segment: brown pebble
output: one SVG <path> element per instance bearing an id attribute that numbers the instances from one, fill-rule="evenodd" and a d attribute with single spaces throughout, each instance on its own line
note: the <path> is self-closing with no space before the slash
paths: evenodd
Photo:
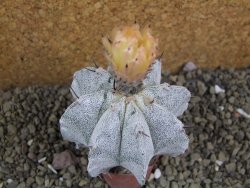
<path id="1" fill-rule="evenodd" d="M 28 155 L 27 155 L 29 159 L 34 160 L 32 161 L 37 161 L 37 156 L 33 153 L 28 153 Z"/>

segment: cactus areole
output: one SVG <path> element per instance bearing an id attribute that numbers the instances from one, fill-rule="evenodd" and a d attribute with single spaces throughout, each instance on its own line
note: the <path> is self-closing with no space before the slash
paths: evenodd
<path id="1" fill-rule="evenodd" d="M 185 87 L 179 86 L 173 86 L 166 83 L 160 84 L 161 78 L 161 64 L 160 59 L 156 59 L 157 41 L 151 34 L 149 28 L 146 28 L 141 31 L 138 25 L 132 25 L 134 26 L 115 29 L 112 34 L 111 38 L 104 38 L 103 40 L 109 65 L 108 69 L 88 67 L 76 72 L 71 87 L 72 94 L 76 100 L 67 108 L 60 120 L 60 127 L 61 133 L 64 139 L 89 148 L 88 165 L 87 169 L 90 175 L 95 177 L 102 173 L 108 172 L 112 168 L 118 166 L 122 166 L 131 172 L 136 178 L 140 185 L 144 185 L 148 167 L 150 161 L 154 156 L 166 154 L 172 156 L 176 156 L 184 153 L 188 146 L 189 141 L 184 129 L 182 122 L 177 119 L 187 108 L 190 97 L 190 93 Z"/>

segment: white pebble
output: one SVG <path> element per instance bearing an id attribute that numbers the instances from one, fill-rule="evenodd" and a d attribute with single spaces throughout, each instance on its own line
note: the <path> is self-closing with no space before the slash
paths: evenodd
<path id="1" fill-rule="evenodd" d="M 77 150 L 81 148 L 80 147 L 78 143 L 75 143 L 75 147 Z"/>
<path id="2" fill-rule="evenodd" d="M 9 184 L 13 182 L 13 180 L 11 179 L 7 179 L 7 183 Z"/>
<path id="3" fill-rule="evenodd" d="M 33 139 L 31 139 L 27 142 L 28 146 L 31 146 L 33 142 Z"/>
<path id="4" fill-rule="evenodd" d="M 216 165 L 215 167 L 215 171 L 219 171 L 219 166 Z"/>
<path id="5" fill-rule="evenodd" d="M 45 187 L 49 187 L 49 183 L 50 183 L 48 178 L 47 180 L 46 178 L 45 183 Z"/>
<path id="6" fill-rule="evenodd" d="M 221 86 L 215 85 L 215 93 L 225 93 L 225 90 L 220 87 Z"/>
<path id="7" fill-rule="evenodd" d="M 217 160 L 215 161 L 218 166 L 221 166 L 223 163 L 223 161 Z"/>
<path id="8" fill-rule="evenodd" d="M 46 157 L 44 157 L 40 159 L 39 158 L 38 163 L 41 163 L 45 161 L 46 159 Z"/>
<path id="9" fill-rule="evenodd" d="M 224 106 L 219 106 L 219 108 L 222 112 L 224 110 Z"/>
<path id="10" fill-rule="evenodd" d="M 191 61 L 190 61 L 184 65 L 183 70 L 183 71 L 188 72 L 192 71 L 197 69 L 197 66 Z"/>
<path id="11" fill-rule="evenodd" d="M 154 173 L 154 177 L 155 179 L 159 179 L 161 176 L 161 172 L 159 168 L 157 168 Z"/>
<path id="12" fill-rule="evenodd" d="M 239 108 L 237 110 L 238 113 L 242 115 L 242 116 L 246 118 L 250 118 L 250 114 L 246 113 L 243 109 Z"/>
<path id="13" fill-rule="evenodd" d="M 63 181 L 63 177 L 61 177 L 58 179 L 62 182 Z"/>
<path id="14" fill-rule="evenodd" d="M 50 170 L 54 173 L 57 174 L 57 172 L 53 167 L 53 166 L 49 164 L 47 165 Z"/>

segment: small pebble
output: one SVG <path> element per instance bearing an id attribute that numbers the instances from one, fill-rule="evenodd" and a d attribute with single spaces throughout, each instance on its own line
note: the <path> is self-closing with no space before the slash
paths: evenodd
<path id="1" fill-rule="evenodd" d="M 223 111 L 224 110 L 224 106 L 219 106 L 220 111 Z"/>
<path id="2" fill-rule="evenodd" d="M 52 165 L 49 164 L 47 165 L 50 170 L 54 173 L 57 174 L 58 173 L 54 168 Z"/>
<path id="3" fill-rule="evenodd" d="M 166 180 L 167 179 L 163 176 L 161 176 L 159 180 L 160 180 L 160 185 L 163 187 L 169 187 L 170 182 Z"/>
<path id="4" fill-rule="evenodd" d="M 225 90 L 220 87 L 221 86 L 215 85 L 215 92 L 216 94 L 221 93 L 225 93 Z"/>
<path id="5" fill-rule="evenodd" d="M 227 171 L 230 172 L 234 172 L 236 169 L 236 164 L 234 163 L 228 163 L 230 164 L 226 164 L 226 166 L 225 166 Z"/>
<path id="6" fill-rule="evenodd" d="M 41 186 L 42 185 L 44 184 L 44 178 L 42 177 L 36 176 L 35 179 L 36 183 Z"/>
<path id="7" fill-rule="evenodd" d="M 156 170 L 155 168 L 154 177 L 155 179 L 159 179 L 161 176 L 161 172 L 159 168 L 157 168 Z"/>
<path id="8" fill-rule="evenodd" d="M 38 161 L 38 163 L 40 163 L 44 162 L 47 158 L 48 157 L 42 157 L 44 158 L 40 158 Z"/>
<path id="9" fill-rule="evenodd" d="M 33 139 L 30 139 L 27 143 L 28 146 L 31 146 L 33 142 Z"/>
<path id="10" fill-rule="evenodd" d="M 8 124 L 7 127 L 8 134 L 13 135 L 15 135 L 17 133 L 17 129 L 16 126 L 15 126 L 12 124 Z"/>
<path id="11" fill-rule="evenodd" d="M 26 185 L 29 187 L 31 184 L 35 182 L 35 179 L 32 177 L 28 177 L 26 181 Z"/>
<path id="12" fill-rule="evenodd" d="M 9 184 L 13 182 L 13 180 L 11 179 L 7 179 L 7 183 Z"/>
<path id="13" fill-rule="evenodd" d="M 206 86 L 203 82 L 199 81 L 197 82 L 198 92 L 200 96 L 203 96 L 207 90 L 207 87 Z"/>
<path id="14" fill-rule="evenodd" d="M 246 118 L 250 118 L 250 114 L 246 113 L 243 109 L 239 108 L 236 110 L 236 111 L 244 117 Z"/>
<path id="15" fill-rule="evenodd" d="M 45 187 L 49 187 L 49 179 L 45 179 Z"/>
<path id="16" fill-rule="evenodd" d="M 35 133 L 36 129 L 34 125 L 35 124 L 30 124 L 32 123 L 28 124 L 28 126 L 27 127 L 30 133 L 33 134 Z"/>
<path id="17" fill-rule="evenodd" d="M 148 179 L 148 182 L 152 181 L 154 179 L 154 175 L 155 174 L 151 173 Z"/>
<path id="18" fill-rule="evenodd" d="M 4 130 L 2 126 L 0 128 L 0 137 L 1 139 L 4 135 Z"/>
<path id="19" fill-rule="evenodd" d="M 36 161 L 37 157 L 34 153 L 28 153 L 28 158 L 34 161 Z"/>
<path id="20" fill-rule="evenodd" d="M 217 160 L 215 161 L 217 165 L 221 166 L 223 163 L 223 161 Z"/>
<path id="21" fill-rule="evenodd" d="M 178 183 L 174 181 L 172 181 L 171 184 L 170 188 L 179 188 Z"/>
<path id="22" fill-rule="evenodd" d="M 215 171 L 219 171 L 219 166 L 216 165 L 215 167 Z"/>
<path id="23" fill-rule="evenodd" d="M 197 69 L 197 66 L 191 61 L 188 62 L 188 64 L 187 62 L 183 68 L 183 71 L 188 72 L 193 71 Z"/>
<path id="24" fill-rule="evenodd" d="M 84 179 L 82 179 L 79 183 L 79 185 L 80 187 L 85 185 L 89 182 Z"/>
<path id="25" fill-rule="evenodd" d="M 26 186 L 25 182 L 20 182 L 22 183 L 18 184 L 17 188 L 26 188 Z"/>
<path id="26" fill-rule="evenodd" d="M 11 108 L 12 107 L 12 103 L 10 102 L 6 102 L 3 104 L 3 108 L 2 108 L 4 112 L 8 112 Z"/>

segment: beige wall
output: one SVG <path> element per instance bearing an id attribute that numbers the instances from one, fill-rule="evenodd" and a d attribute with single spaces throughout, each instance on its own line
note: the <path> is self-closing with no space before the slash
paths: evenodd
<path id="1" fill-rule="evenodd" d="M 104 66 L 103 49 L 101 42 L 101 36 L 109 33 L 113 27 L 123 24 L 131 24 L 135 20 L 142 25 L 146 23 L 150 23 L 154 32 L 160 38 L 160 49 L 164 51 L 163 61 L 165 70 L 176 71 L 185 61 L 192 60 L 201 67 L 213 68 L 221 65 L 225 67 L 245 67 L 250 65 L 250 0 L 195 0 L 191 1 L 149 0 L 133 0 L 129 1 L 113 0 L 96 1 L 92 0 L 0 0 L 0 88 L 7 88 L 11 86 L 23 86 L 33 84 L 45 84 L 66 83 L 70 82 L 73 72 L 87 65 L 92 65 L 91 61 L 94 60 Z"/>

